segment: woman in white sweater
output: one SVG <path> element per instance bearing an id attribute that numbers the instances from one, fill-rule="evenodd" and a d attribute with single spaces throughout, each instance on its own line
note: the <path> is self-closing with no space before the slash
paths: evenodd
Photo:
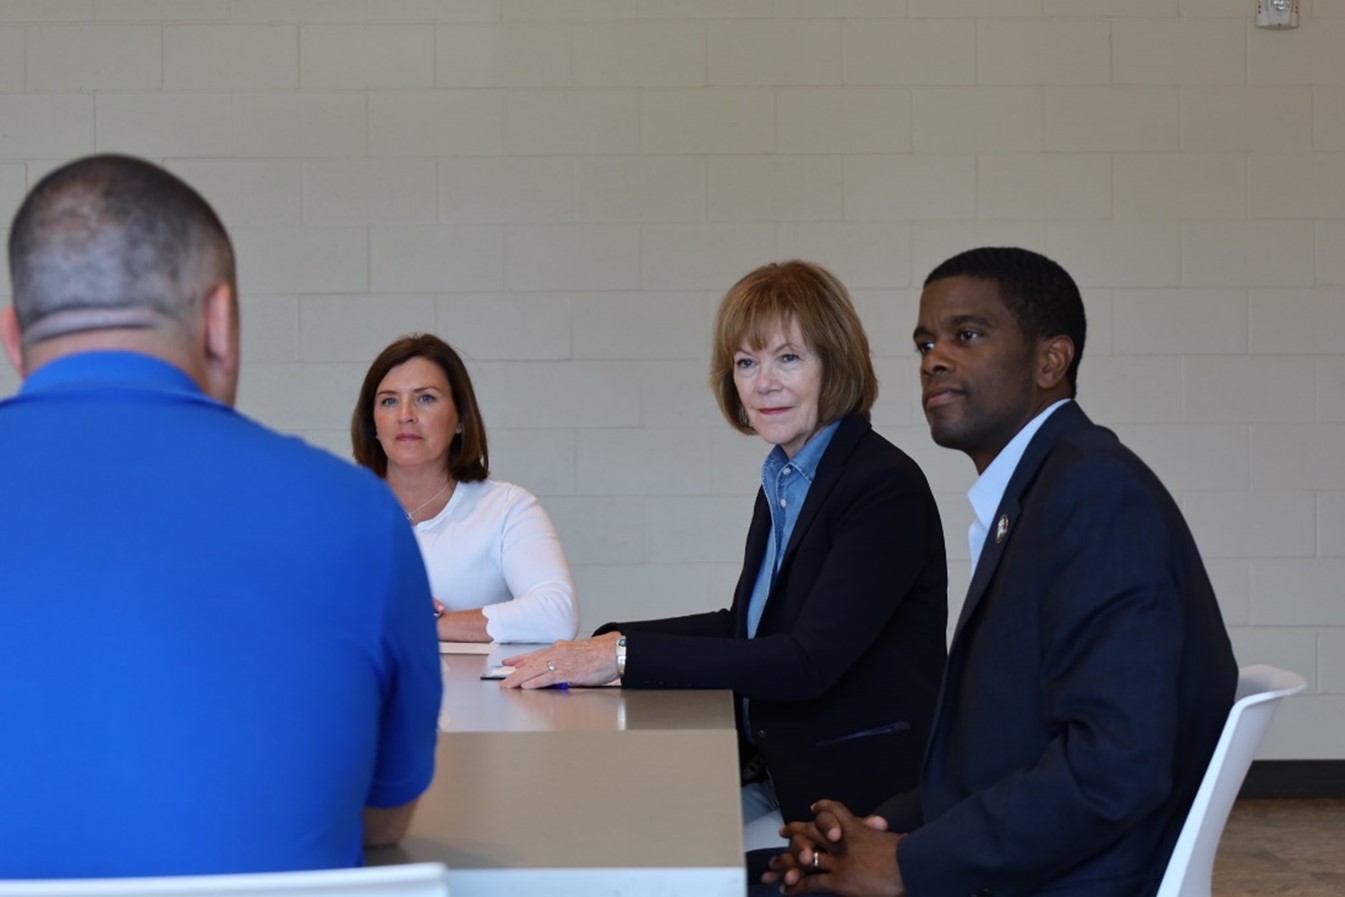
<path id="1" fill-rule="evenodd" d="M 535 496 L 522 487 L 490 479 L 485 429 L 466 367 L 452 347 L 433 335 L 419 334 L 396 340 L 376 358 L 365 377 L 351 423 L 354 459 L 386 480 L 401 503 L 417 537 L 429 578 L 440 640 L 453 641 L 544 642 L 574 638 L 578 625 L 578 610 L 573 582 L 561 544 L 550 519 Z"/>

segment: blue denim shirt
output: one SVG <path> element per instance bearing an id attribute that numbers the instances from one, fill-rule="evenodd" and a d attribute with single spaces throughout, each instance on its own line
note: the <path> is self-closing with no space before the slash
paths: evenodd
<path id="1" fill-rule="evenodd" d="M 765 555 L 749 603 L 747 613 L 747 632 L 749 637 L 754 637 L 767 599 L 801 510 L 815 475 L 817 467 L 839 425 L 839 421 L 835 421 L 820 430 L 810 438 L 793 459 L 788 458 L 780 445 L 774 448 L 763 464 L 763 489 L 772 517 L 772 526 Z"/>

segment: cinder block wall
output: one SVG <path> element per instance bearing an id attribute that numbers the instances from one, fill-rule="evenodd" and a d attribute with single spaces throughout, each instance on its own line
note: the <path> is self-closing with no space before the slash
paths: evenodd
<path id="1" fill-rule="evenodd" d="M 584 624 L 722 606 L 735 579 L 764 444 L 726 428 L 705 385 L 709 320 L 720 293 L 746 270 L 766 260 L 801 255 L 831 266 L 853 289 L 874 343 L 883 387 L 874 422 L 926 467 L 945 513 L 956 612 L 966 579 L 969 461 L 932 445 L 916 402 L 916 359 L 908 341 L 919 284 L 933 264 L 971 244 L 1014 243 L 1049 252 L 1084 285 L 1092 324 L 1080 395 L 1093 417 L 1116 428 L 1159 472 L 1186 509 L 1219 590 L 1242 662 L 1272 662 L 1307 674 L 1310 693 L 1284 708 L 1263 758 L 1345 758 L 1345 51 L 1345 0 L 1303 0 L 1302 28 L 1285 34 L 1254 30 L 1248 0 L 0 0 L 0 213 L 6 221 L 28 185 L 62 160 L 103 149 L 155 158 L 199 187 L 219 208 L 238 242 L 246 331 L 241 410 L 345 456 L 350 408 L 366 364 L 383 344 L 410 330 L 438 331 L 469 356 L 491 432 L 495 474 L 539 492 L 560 527 L 581 588 Z M 0 395 L 18 387 L 5 370 Z"/>

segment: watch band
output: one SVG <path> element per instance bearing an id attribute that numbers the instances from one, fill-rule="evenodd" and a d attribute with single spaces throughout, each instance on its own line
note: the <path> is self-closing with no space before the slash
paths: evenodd
<path id="1" fill-rule="evenodd" d="M 616 656 L 617 674 L 618 678 L 624 678 L 626 669 L 627 655 L 627 640 L 625 636 L 621 636 L 616 644 Z"/>

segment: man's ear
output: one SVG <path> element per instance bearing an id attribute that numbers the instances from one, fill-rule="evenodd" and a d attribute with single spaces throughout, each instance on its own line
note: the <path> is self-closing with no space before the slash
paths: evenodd
<path id="1" fill-rule="evenodd" d="M 22 344 L 22 337 L 14 305 L 8 305 L 0 313 L 0 339 L 3 343 L 5 352 L 11 364 L 21 377 L 25 376 L 26 372 L 23 359 Z"/>
<path id="2" fill-rule="evenodd" d="M 1036 373 L 1037 387 L 1043 391 L 1052 391 L 1067 382 L 1067 374 L 1075 354 L 1075 348 L 1072 340 L 1068 335 L 1061 334 L 1043 339 L 1038 343 Z"/>
<path id="3" fill-rule="evenodd" d="M 203 311 L 203 333 L 208 391 L 210 395 L 220 401 L 230 405 L 234 402 L 239 371 L 239 327 L 237 303 L 232 285 L 221 283 L 212 289 L 205 299 Z"/>

